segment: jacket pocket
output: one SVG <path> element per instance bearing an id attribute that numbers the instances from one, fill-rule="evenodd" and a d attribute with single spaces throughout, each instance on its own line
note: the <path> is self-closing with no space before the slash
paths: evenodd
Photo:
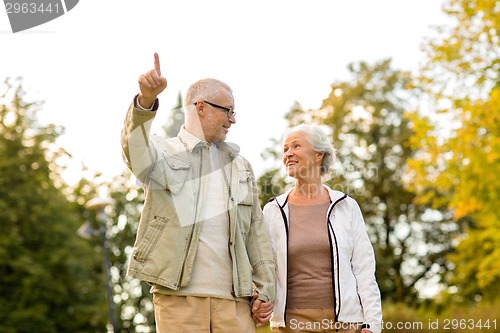
<path id="1" fill-rule="evenodd" d="M 151 174 L 151 179 L 165 189 L 167 189 L 174 194 L 176 194 L 181 190 L 185 183 L 190 172 L 191 167 L 188 161 L 182 158 L 181 154 L 173 154 L 167 151 L 164 151 L 160 160 L 156 164 Z"/>
<path id="2" fill-rule="evenodd" d="M 239 226 L 239 230 L 245 243 L 247 241 L 250 230 L 250 226 L 252 222 L 253 201 L 253 197 L 251 179 L 251 173 L 247 170 L 240 170 L 239 175 L 238 191 L 237 200 L 237 219 Z"/>
<path id="3" fill-rule="evenodd" d="M 155 248 L 168 221 L 166 217 L 154 216 L 148 225 L 144 233 L 139 242 L 133 255 L 133 259 L 141 263 L 146 262 L 153 249 Z"/>
<path id="4" fill-rule="evenodd" d="M 239 179 L 237 201 L 238 205 L 247 205 L 251 206 L 253 203 L 253 197 L 251 179 L 251 174 L 249 170 L 239 170 Z"/>

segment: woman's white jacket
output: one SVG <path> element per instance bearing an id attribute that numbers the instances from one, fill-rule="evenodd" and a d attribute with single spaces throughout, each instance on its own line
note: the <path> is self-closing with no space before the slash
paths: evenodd
<path id="1" fill-rule="evenodd" d="M 380 333 L 382 317 L 380 292 L 375 277 L 375 260 L 373 247 L 367 234 L 363 217 L 358 204 L 354 199 L 341 192 L 333 190 L 326 186 L 329 192 L 331 202 L 325 221 L 328 225 L 332 265 L 332 287 L 334 291 L 335 299 L 334 310 L 336 322 L 342 323 L 361 322 L 368 325 L 373 333 Z M 276 300 L 273 314 L 270 323 L 272 329 L 285 326 L 285 311 L 287 299 L 287 250 L 289 218 L 288 199 L 289 191 L 273 199 L 266 204 L 263 210 L 264 216 L 268 229 L 277 270 L 277 281 Z"/>

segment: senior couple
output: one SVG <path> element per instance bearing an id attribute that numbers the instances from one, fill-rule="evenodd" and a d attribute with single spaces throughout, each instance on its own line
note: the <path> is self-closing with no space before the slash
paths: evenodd
<path id="1" fill-rule="evenodd" d="M 354 199 L 323 184 L 330 171 L 335 156 L 332 144 L 325 133 L 318 126 L 300 125 L 286 132 L 283 142 L 283 163 L 288 175 L 295 179 L 295 187 L 269 201 L 261 211 L 255 179 L 250 163 L 239 154 L 238 146 L 225 142 L 228 131 L 236 122 L 235 105 L 231 88 L 217 79 L 203 79 L 190 85 L 184 100 L 185 122 L 176 137 L 167 139 L 149 133 L 159 106 L 158 96 L 167 86 L 167 80 L 162 76 L 159 56 L 154 54 L 154 68 L 139 77 L 139 93 L 134 98 L 126 115 L 122 136 L 123 158 L 128 167 L 144 186 L 145 201 L 127 274 L 150 283 L 153 297 L 157 333 L 175 332 L 248 333 L 255 332 L 255 327 L 270 323 L 271 330 L 282 332 L 344 332 L 381 333 L 381 299 L 375 276 L 375 258 L 359 206 Z"/>

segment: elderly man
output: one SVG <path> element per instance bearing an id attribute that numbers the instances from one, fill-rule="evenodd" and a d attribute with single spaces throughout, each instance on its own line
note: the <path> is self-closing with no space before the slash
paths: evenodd
<path id="1" fill-rule="evenodd" d="M 255 331 L 254 318 L 259 326 L 269 320 L 275 295 L 275 267 L 269 240 L 258 199 L 255 177 L 248 161 L 239 155 L 237 146 L 224 142 L 230 127 L 236 123 L 232 90 L 227 84 L 215 79 L 203 79 L 190 86 L 185 97 L 185 123 L 176 137 L 167 139 L 154 135 L 150 137 L 150 127 L 159 106 L 158 96 L 167 86 L 167 81 L 161 74 L 159 56 L 155 53 L 154 68 L 139 77 L 140 92 L 134 99 L 127 113 L 122 134 L 123 159 L 130 170 L 144 185 L 145 201 L 128 270 L 129 275 L 143 280 L 152 285 L 157 333 L 174 332 L 236 332 L 247 333 Z"/>

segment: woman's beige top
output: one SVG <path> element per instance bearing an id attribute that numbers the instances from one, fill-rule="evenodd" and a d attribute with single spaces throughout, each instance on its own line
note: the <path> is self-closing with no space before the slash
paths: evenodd
<path id="1" fill-rule="evenodd" d="M 288 282 L 287 309 L 294 309 L 333 308 L 334 298 L 332 284 L 331 253 L 326 219 L 329 201 L 321 204 L 309 205 L 301 205 L 288 203 L 290 213 L 288 251 Z"/>

